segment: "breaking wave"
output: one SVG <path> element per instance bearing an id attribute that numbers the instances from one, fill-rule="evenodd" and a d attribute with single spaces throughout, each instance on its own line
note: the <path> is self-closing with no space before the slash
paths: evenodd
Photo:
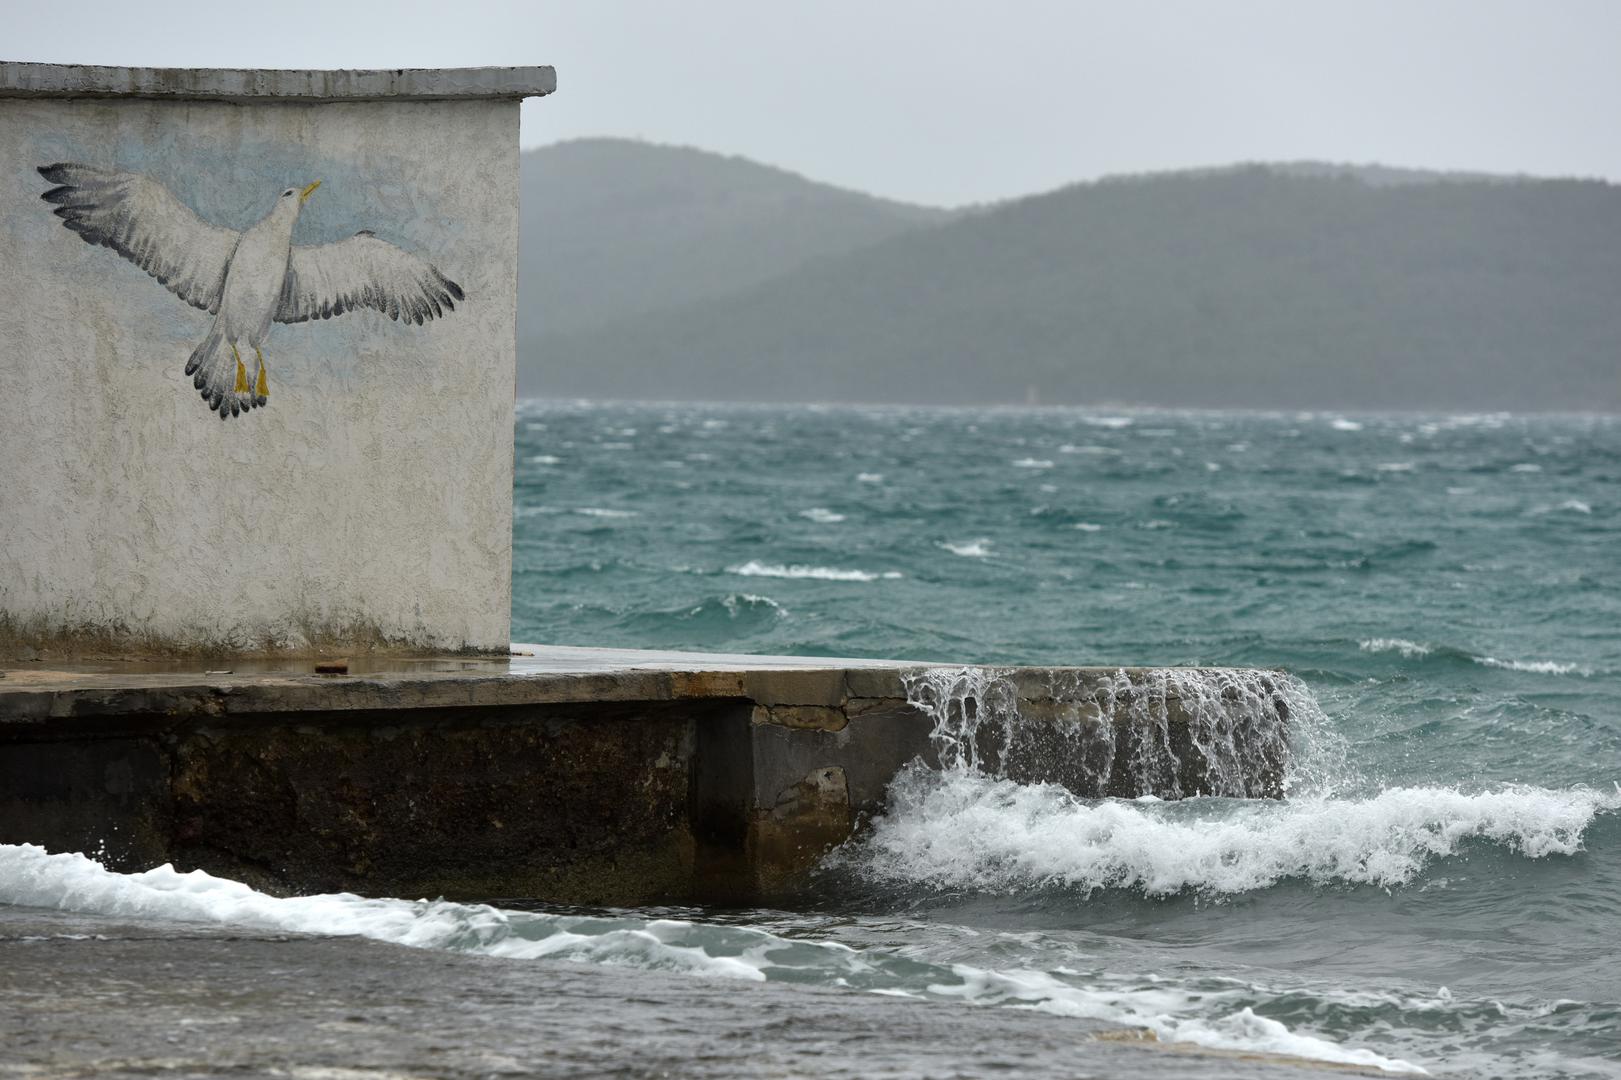
<path id="1" fill-rule="evenodd" d="M 1373 654 L 1394 653 L 1407 660 L 1422 660 L 1433 657 L 1436 661 L 1459 661 L 1486 667 L 1533 674 L 1592 676 L 1595 671 L 1589 666 L 1570 661 L 1506 659 L 1477 654 L 1449 646 L 1417 642 L 1400 638 L 1374 638 L 1360 641 L 1358 646 L 1362 652 Z"/>
<path id="2" fill-rule="evenodd" d="M 1147 979 L 1123 981 L 1100 972 L 997 970 L 965 964 L 929 963 L 879 949 L 858 949 L 833 941 L 790 940 L 759 928 L 674 919 L 567 915 L 503 910 L 488 905 L 362 898 L 348 893 L 280 898 L 198 871 L 183 874 L 166 865 L 143 873 L 118 875 L 82 854 L 54 854 L 26 845 L 0 845 L 0 902 L 108 916 L 224 925 L 275 932 L 358 936 L 415 948 L 442 949 L 517 960 L 553 959 L 755 981 L 783 981 L 918 998 L 1016 1007 L 1146 1029 L 1162 1039 L 1222 1049 L 1273 1053 L 1417 1074 L 1425 1070 L 1409 1062 L 1297 1032 L 1254 1011 L 1276 992 L 1230 982 L 1214 993 L 1185 993 Z"/>
<path id="3" fill-rule="evenodd" d="M 901 573 L 893 571 L 882 572 L 853 569 L 843 569 L 804 565 L 766 564 L 755 559 L 730 568 L 727 572 L 739 576 L 853 582 L 868 582 L 884 579 L 897 579 L 903 577 Z"/>
<path id="4" fill-rule="evenodd" d="M 828 860 L 876 884 L 1004 894 L 1055 887 L 1084 892 L 1121 888 L 1160 898 L 1181 893 L 1238 894 L 1296 879 L 1319 885 L 1398 887 L 1411 883 L 1431 862 L 1458 854 L 1475 840 L 1533 859 L 1580 853 L 1584 832 L 1597 814 L 1621 810 L 1621 793 L 1511 785 L 1471 793 L 1447 786 L 1392 787 L 1360 798 L 1340 794 L 1351 783 L 1345 749 L 1303 683 L 1275 672 L 1173 670 L 1076 676 L 1073 685 L 1038 691 L 1014 686 L 1009 674 L 977 669 L 932 669 L 912 679 L 908 698 L 932 719 L 939 768 L 915 761 L 891 783 L 886 809 L 865 833 Z"/>
<path id="5" fill-rule="evenodd" d="M 914 765 L 890 789 L 891 806 L 858 848 L 862 873 L 874 881 L 1003 894 L 1048 887 L 1078 890 L 1133 889 L 1153 898 L 1185 893 L 1238 894 L 1297 878 L 1318 885 L 1370 885 L 1389 888 L 1409 884 L 1433 861 L 1459 854 L 1472 839 L 1496 844 L 1531 859 L 1580 853 L 1583 833 L 1598 813 L 1621 809 L 1621 794 L 1522 787 L 1470 794 L 1443 787 L 1390 788 L 1366 799 L 1309 798 L 1280 801 L 1200 799 L 1177 803 L 1079 799 L 1058 784 L 1024 784 L 970 773 L 947 776 Z"/>

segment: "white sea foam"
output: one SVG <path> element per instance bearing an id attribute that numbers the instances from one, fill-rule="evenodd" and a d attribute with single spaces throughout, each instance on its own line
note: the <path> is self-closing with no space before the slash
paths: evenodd
<path id="1" fill-rule="evenodd" d="M 531 464 L 546 466 L 553 466 L 561 463 L 561 459 L 553 455 L 545 454 L 532 456 L 528 459 Z"/>
<path id="2" fill-rule="evenodd" d="M 639 516 L 637 511 L 606 508 L 586 507 L 575 509 L 574 513 L 585 516 L 608 519 L 623 519 Z"/>
<path id="3" fill-rule="evenodd" d="M 1094 417 L 1083 417 L 1083 422 L 1091 426 L 1109 429 L 1122 429 L 1132 426 L 1135 422 L 1133 418 L 1125 416 L 1098 416 Z"/>
<path id="4" fill-rule="evenodd" d="M 783 612 L 781 605 L 768 596 L 748 593 L 730 594 L 722 599 L 722 604 L 730 618 L 736 618 L 745 611 L 751 608 L 763 607 L 780 616 Z M 700 607 L 694 609 L 694 613 L 701 611 Z"/>
<path id="5" fill-rule="evenodd" d="M 1471 658 L 1474 662 L 1484 666 L 1528 673 L 1562 675 L 1571 674 L 1592 675 L 1592 669 L 1576 663 L 1547 660 L 1538 660 L 1528 661 L 1481 656 Z"/>
<path id="6" fill-rule="evenodd" d="M 1066 443 L 1059 447 L 1059 452 L 1067 454 L 1081 454 L 1105 456 L 1120 456 L 1124 452 L 1116 448 L 1092 444 L 1076 445 Z"/>
<path id="7" fill-rule="evenodd" d="M 1375 465 L 1376 471 L 1386 473 L 1406 473 L 1413 472 L 1415 468 L 1415 464 L 1411 462 L 1388 462 Z"/>
<path id="8" fill-rule="evenodd" d="M 1533 463 L 1521 463 L 1512 466 L 1509 471 L 1515 473 L 1540 473 L 1542 469 L 1541 465 Z"/>
<path id="9" fill-rule="evenodd" d="M 1165 1041 L 1186 1042 L 1215 1049 L 1276 1054 L 1341 1064 L 1368 1066 L 1395 1073 L 1428 1074 L 1421 1066 L 1366 1050 L 1342 1047 L 1328 1040 L 1291 1032 L 1283 1023 L 1256 1015 L 1248 1005 L 1220 1017 L 1188 1016 L 1190 997 L 1169 987 L 1124 988 L 1107 990 L 1077 987 L 1054 974 L 1040 971 L 991 971 L 955 964 L 951 970 L 961 984 L 929 986 L 929 993 L 981 1003 L 1017 1004 L 1040 1012 L 1146 1028 Z M 1204 998 L 1234 998 L 1240 993 L 1236 989 L 1226 994 L 1205 994 Z"/>
<path id="10" fill-rule="evenodd" d="M 1405 658 L 1419 658 L 1429 655 L 1433 650 L 1431 646 L 1399 638 L 1376 638 L 1360 641 L 1359 646 L 1362 651 L 1372 653 L 1396 652 Z"/>
<path id="11" fill-rule="evenodd" d="M 728 568 L 728 573 L 748 577 L 763 577 L 853 582 L 868 582 L 884 579 L 897 579 L 903 576 L 900 572 L 893 571 L 879 572 L 854 569 L 843 569 L 804 565 L 766 564 L 755 559 L 746 563 Z"/>
<path id="12" fill-rule="evenodd" d="M 1078 522 L 1073 525 L 1074 529 L 1085 532 L 1097 532 L 1103 529 L 1103 525 L 1085 522 Z"/>
<path id="13" fill-rule="evenodd" d="M 1011 463 L 1015 468 L 1036 469 L 1049 469 L 1053 467 L 1053 461 L 1046 459 L 1038 459 L 1030 457 L 1015 460 Z"/>
<path id="14" fill-rule="evenodd" d="M 862 483 L 873 484 L 878 484 L 883 482 L 885 474 L 873 472 L 863 472 L 857 474 L 857 481 Z"/>
<path id="15" fill-rule="evenodd" d="M 667 919 L 608 918 L 500 910 L 486 905 L 362 898 L 348 893 L 280 898 L 201 872 L 179 873 L 167 865 L 138 874 L 115 874 L 81 854 L 54 854 L 26 845 L 0 845 L 0 902 L 115 917 L 222 925 L 278 932 L 358 936 L 411 947 L 451 950 L 519 961 L 554 959 L 752 981 L 778 980 L 859 990 L 874 994 L 963 1001 L 982 1006 L 1011 1006 L 1147 1028 L 1163 1039 L 1242 1051 L 1279 1053 L 1403 1072 L 1423 1071 L 1407 1062 L 1290 1031 L 1278 1022 L 1260 1018 L 1239 999 L 1264 997 L 1269 992 L 1237 983 L 1220 992 L 1184 993 L 1147 976 L 1124 985 L 1079 984 L 1063 973 L 1026 970 L 999 971 L 965 964 L 942 966 L 831 941 L 788 940 L 762 929 Z"/>
<path id="16" fill-rule="evenodd" d="M 1490 656 L 1452 653 L 1481 666 L 1534 674 L 1566 675 L 1571 674 L 1592 675 L 1592 669 L 1579 663 L 1553 660 L 1527 660 L 1505 659 Z M 1360 641 L 1361 651 L 1372 653 L 1396 652 L 1406 659 L 1419 659 L 1429 656 L 1436 651 L 1437 647 L 1400 638 L 1377 638 Z"/>
<path id="17" fill-rule="evenodd" d="M 1556 505 L 1543 505 L 1535 507 L 1527 512 L 1531 516 L 1541 516 L 1554 513 L 1565 512 L 1589 515 L 1593 512 L 1590 504 L 1584 501 L 1576 499 L 1568 499 Z"/>
<path id="18" fill-rule="evenodd" d="M 1330 425 L 1334 430 L 1346 432 L 1355 432 L 1363 430 L 1363 425 L 1362 423 L 1342 418 L 1336 418 L 1332 420 Z"/>
<path id="19" fill-rule="evenodd" d="M 846 516 L 824 507 L 812 507 L 800 512 L 800 516 L 815 523 L 824 524 L 840 523 L 846 520 Z"/>
<path id="20" fill-rule="evenodd" d="M 1363 799 L 1316 797 L 1280 801 L 1198 800 L 1152 804 L 1115 800 L 1083 801 L 1055 784 L 1027 784 L 966 772 L 941 773 L 913 767 L 892 784 L 889 811 L 876 821 L 858 856 L 862 873 L 878 881 L 1000 893 L 1050 886 L 1084 890 L 1124 888 L 1159 897 L 1187 891 L 1233 895 L 1296 878 L 1323 885 L 1399 886 L 1409 883 L 1433 860 L 1453 855 L 1471 838 L 1491 842 L 1532 859 L 1578 853 L 1583 832 L 1596 814 L 1621 808 L 1621 795 L 1517 786 L 1471 794 L 1444 787 L 1391 788 Z"/>
<path id="21" fill-rule="evenodd" d="M 958 556 L 980 558 L 988 557 L 991 553 L 991 541 L 986 538 L 979 538 L 974 540 L 957 543 L 946 542 L 938 545 L 944 549 Z"/>

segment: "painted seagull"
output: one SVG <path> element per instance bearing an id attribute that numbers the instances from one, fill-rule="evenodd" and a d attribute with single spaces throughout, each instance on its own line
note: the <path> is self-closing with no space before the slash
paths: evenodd
<path id="1" fill-rule="evenodd" d="M 345 240 L 318 246 L 294 246 L 291 237 L 302 206 L 322 181 L 282 191 L 265 217 L 241 233 L 205 222 L 160 183 L 142 175 L 79 164 L 57 163 L 37 169 L 54 186 L 40 197 L 56 205 L 55 214 L 87 243 L 108 247 L 141 268 L 185 302 L 215 316 L 208 334 L 192 353 L 185 369 L 208 406 L 224 420 L 268 403 L 269 388 L 262 346 L 273 324 L 330 318 L 360 308 L 369 308 L 416 325 L 453 311 L 464 290 L 424 259 L 363 231 Z M 254 349 L 258 367 L 251 381 L 237 346 Z"/>

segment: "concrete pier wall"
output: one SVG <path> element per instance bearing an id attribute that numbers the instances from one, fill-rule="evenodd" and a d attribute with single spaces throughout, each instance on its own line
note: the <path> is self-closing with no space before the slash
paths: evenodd
<path id="1" fill-rule="evenodd" d="M 314 653 L 324 648 L 504 651 L 508 643 L 520 100 L 556 86 L 551 68 L 355 72 L 166 70 L 0 63 L 0 369 L 0 656 L 38 648 L 57 654 Z"/>
<path id="2" fill-rule="evenodd" d="M 535 898 L 584 903 L 760 902 L 800 891 L 821 856 L 882 808 L 889 780 L 914 758 L 949 767 L 963 740 L 943 744 L 940 731 L 967 707 L 981 767 L 1066 784 L 1082 795 L 1280 794 L 1290 708 L 1267 674 L 1028 668 L 1004 673 L 808 658 L 746 658 L 554 649 L 528 661 L 419 665 L 334 678 L 285 671 L 220 675 L 11 669 L 0 682 L 0 841 L 98 853 L 115 869 L 135 870 L 166 862 L 228 876 L 277 893 L 346 890 L 372 895 Z M 1211 731 L 1246 758 L 1219 761 Z"/>

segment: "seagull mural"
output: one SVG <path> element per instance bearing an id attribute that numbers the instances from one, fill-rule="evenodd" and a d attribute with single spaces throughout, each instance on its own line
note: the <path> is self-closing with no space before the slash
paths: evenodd
<path id="1" fill-rule="evenodd" d="M 367 229 L 334 244 L 294 246 L 291 235 L 302 207 L 322 181 L 282 191 L 263 218 L 242 232 L 205 222 L 162 184 L 144 175 L 69 162 L 38 166 L 39 173 L 55 186 L 41 195 L 67 228 L 89 243 L 110 248 L 145 271 L 186 303 L 215 316 L 208 333 L 192 353 L 184 370 L 211 410 L 225 420 L 268 404 L 269 384 L 263 346 L 274 324 L 332 318 L 365 307 L 414 324 L 446 316 L 464 296 L 462 288 L 423 258 L 380 239 Z M 240 350 L 251 349 L 257 366 L 251 379 Z"/>

